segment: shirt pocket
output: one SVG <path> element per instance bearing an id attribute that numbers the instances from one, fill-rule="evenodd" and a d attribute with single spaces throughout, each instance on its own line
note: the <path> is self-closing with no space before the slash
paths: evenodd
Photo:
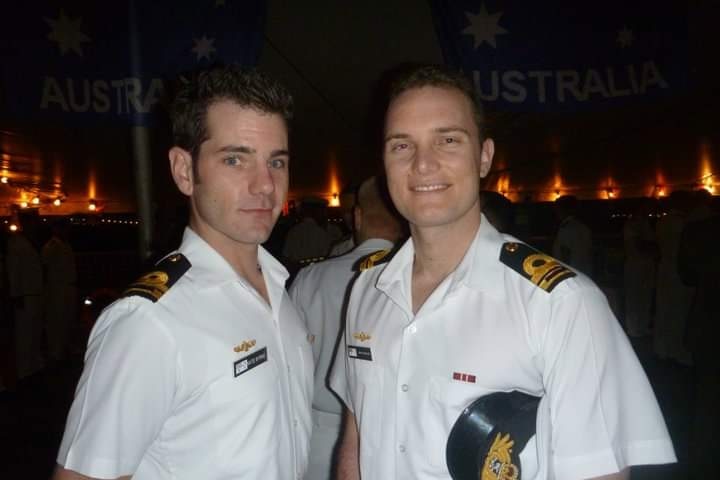
<path id="1" fill-rule="evenodd" d="M 238 367 L 234 364 L 242 361 L 245 357 L 227 363 L 227 372 L 207 386 L 208 413 L 217 439 L 215 450 L 218 458 L 227 459 L 237 456 L 247 445 L 247 439 L 240 437 L 228 441 L 228 431 L 245 432 L 253 432 L 257 443 L 266 447 L 275 448 L 274 441 L 268 431 L 268 426 L 274 424 L 281 415 L 279 398 L 283 395 L 277 362 L 273 355 L 274 352 L 268 349 L 266 360 L 249 369 L 243 371 L 243 366 Z M 259 430 L 255 424 L 262 425 Z"/>
<path id="2" fill-rule="evenodd" d="M 427 416 L 427 420 L 435 424 L 431 429 L 438 433 L 429 437 L 424 444 L 427 449 L 425 453 L 431 464 L 436 467 L 447 468 L 446 457 L 447 442 L 451 429 L 465 408 L 480 397 L 498 391 L 476 384 L 461 382 L 438 376 L 433 376 L 430 380 L 429 391 L 431 414 Z"/>

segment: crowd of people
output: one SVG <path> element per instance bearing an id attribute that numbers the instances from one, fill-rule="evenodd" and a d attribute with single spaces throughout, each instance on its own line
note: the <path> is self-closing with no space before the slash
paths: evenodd
<path id="1" fill-rule="evenodd" d="M 293 117 L 293 98 L 280 82 L 256 70 L 229 66 L 204 70 L 184 79 L 170 110 L 173 140 L 168 152 L 171 177 L 188 202 L 188 220 L 180 245 L 130 285 L 97 319 L 88 341 L 84 365 L 58 454 L 54 480 L 97 478 L 171 479 L 195 478 L 340 479 L 626 479 L 633 465 L 675 463 L 675 451 L 655 395 L 628 338 L 653 334 L 657 356 L 696 366 L 699 373 L 691 478 L 705 478 L 718 467 L 716 456 L 701 453 L 717 424 L 718 364 L 711 347 L 717 331 L 717 259 L 709 234 L 720 229 L 718 217 L 701 194 L 674 193 L 668 214 L 651 223 L 649 202 L 642 203 L 624 225 L 624 308 L 619 320 L 595 281 L 593 230 L 582 221 L 575 197 L 561 197 L 555 204 L 558 226 L 549 256 L 535 248 L 514 229 L 513 206 L 503 195 L 480 190 L 480 181 L 491 169 L 495 149 L 482 108 L 467 78 L 442 66 L 421 66 L 402 73 L 390 87 L 384 126 L 383 171 L 357 184 L 341 222 L 328 222 L 326 201 L 309 197 L 299 202 L 297 218 L 275 227 L 287 197 L 292 162 L 287 129 Z M 74 262 L 61 223 L 40 249 L 32 240 L 30 226 L 7 238 L 7 308 L 12 308 L 19 378 L 41 369 L 43 358 L 59 358 L 67 353 L 67 325 L 76 303 Z"/>
<path id="2" fill-rule="evenodd" d="M 74 252 L 68 237 L 68 225 L 65 218 L 54 219 L 49 226 L 43 223 L 35 215 L 19 215 L 18 231 L 3 235 L 0 251 L 0 281 L 2 317 L 2 343 L 0 377 L 0 390 L 14 390 L 18 381 L 37 373 L 46 367 L 64 361 L 70 353 L 72 325 L 77 319 L 78 299 L 76 289 L 77 273 Z"/>

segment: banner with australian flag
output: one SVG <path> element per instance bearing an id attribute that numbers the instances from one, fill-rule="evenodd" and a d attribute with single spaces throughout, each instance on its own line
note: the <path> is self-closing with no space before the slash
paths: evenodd
<path id="1" fill-rule="evenodd" d="M 446 63 L 463 70 L 471 77 L 482 100 L 492 109 L 518 111 L 575 111 L 605 107 L 638 99 L 665 95 L 686 88 L 688 81 L 688 42 L 687 5 L 683 2 L 660 0 L 607 0 L 588 2 L 573 0 L 555 0 L 548 2 L 529 0 L 430 0 L 436 30 Z"/>
<path id="2" fill-rule="evenodd" d="M 0 110 L 10 117 L 52 120 L 82 124 L 101 122 L 146 125 L 152 122 L 169 80 L 179 73 L 218 63 L 257 64 L 263 39 L 266 5 L 265 0 L 199 0 L 187 1 L 151 0 L 121 0 L 110 2 L 91 0 L 42 0 L 14 2 L 12 8 L 5 8 L 0 35 L 3 62 L 0 66 Z"/>

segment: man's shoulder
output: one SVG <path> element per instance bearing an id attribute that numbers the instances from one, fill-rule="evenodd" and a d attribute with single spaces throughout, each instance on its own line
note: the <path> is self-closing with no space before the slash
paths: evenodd
<path id="1" fill-rule="evenodd" d="M 557 287 L 563 284 L 563 289 L 567 288 L 577 280 L 583 276 L 558 260 L 524 243 L 517 241 L 506 241 L 501 245 L 498 260 L 507 268 L 519 275 L 518 279 L 522 279 L 521 285 L 542 290 L 551 294 Z M 567 282 L 570 278 L 574 281 Z"/>
<path id="2" fill-rule="evenodd" d="M 159 301 L 185 274 L 191 267 L 189 260 L 181 253 L 173 253 L 160 260 L 153 268 L 143 274 L 128 286 L 122 294 L 120 298 L 135 297 L 140 297 L 155 303 Z"/>

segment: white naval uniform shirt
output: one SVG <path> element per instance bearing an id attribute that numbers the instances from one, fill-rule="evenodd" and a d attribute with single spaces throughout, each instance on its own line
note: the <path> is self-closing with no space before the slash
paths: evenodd
<path id="1" fill-rule="evenodd" d="M 341 416 L 342 406 L 335 395 L 326 386 L 327 376 L 342 323 L 342 309 L 345 301 L 347 288 L 355 273 L 353 267 L 358 260 L 377 251 L 391 249 L 394 243 L 383 239 L 369 239 L 348 253 L 301 269 L 290 288 L 290 295 L 305 323 L 312 340 L 312 346 L 315 363 L 315 383 L 313 409 Z"/>
<path id="2" fill-rule="evenodd" d="M 122 298 L 102 313 L 91 334 L 84 369 L 70 413 L 57 461 L 66 468 L 92 477 L 109 478 L 132 474 L 134 480 L 153 479 L 270 479 L 283 480 L 301 478 L 306 466 L 311 425 L 310 406 L 312 395 L 312 354 L 307 334 L 283 286 L 288 272 L 267 252 L 260 247 L 257 261 L 263 272 L 270 300 L 270 306 L 248 285 L 216 251 L 190 229 L 186 229 L 180 251 L 193 265 L 156 303 L 141 297 Z M 251 369 L 243 360 L 251 356 L 256 361 Z"/>
<path id="3" fill-rule="evenodd" d="M 359 426 L 361 475 L 365 479 L 449 479 L 445 456 L 448 433 L 464 407 L 480 396 L 493 392 L 516 390 L 541 397 L 535 433 L 520 455 L 523 479 L 581 479 L 606 474 L 634 464 L 673 462 L 675 457 L 669 435 L 649 383 L 629 343 L 599 289 L 583 274 L 561 282 L 549 294 L 498 260 L 505 241 L 518 241 L 496 231 L 483 215 L 478 233 L 457 269 L 437 287 L 415 316 L 412 312 L 410 281 L 414 254 L 412 240 L 408 241 L 389 263 L 364 271 L 354 285 L 348 307 L 346 331 L 331 374 L 331 386 L 354 414 Z"/>

